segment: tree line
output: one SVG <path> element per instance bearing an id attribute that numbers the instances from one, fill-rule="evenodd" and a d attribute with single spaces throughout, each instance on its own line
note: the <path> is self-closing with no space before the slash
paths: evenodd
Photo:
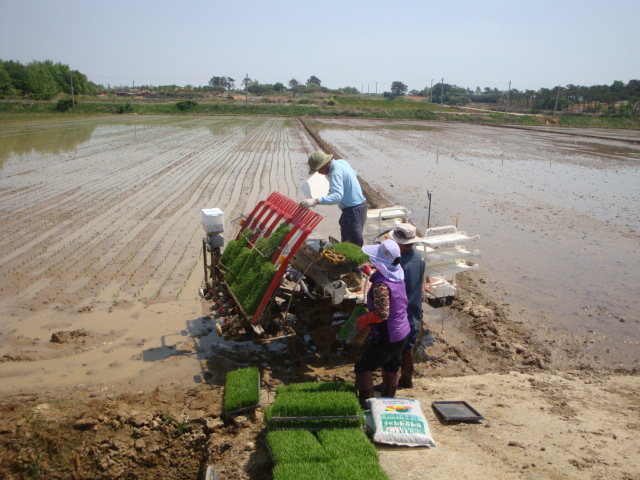
<path id="1" fill-rule="evenodd" d="M 537 90 L 521 90 L 516 89 L 502 90 L 486 88 L 482 91 L 479 86 L 474 90 L 444 83 L 439 83 L 430 88 L 420 91 L 412 90 L 410 94 L 427 97 L 433 102 L 464 106 L 473 103 L 485 104 L 505 110 L 535 112 L 553 110 L 563 111 L 567 113 L 618 113 L 624 115 L 634 115 L 640 113 L 640 80 L 630 80 L 629 82 L 615 81 L 610 85 L 581 86 L 570 84 L 564 87 L 544 88 Z"/>
<path id="2" fill-rule="evenodd" d="M 0 58 L 0 95 L 4 97 L 22 97 L 26 96 L 36 100 L 49 100 L 59 93 L 63 92 L 69 94 L 73 93 L 84 95 L 96 95 L 98 86 L 87 80 L 87 76 L 76 70 L 71 70 L 69 66 L 61 63 L 54 63 L 50 60 L 40 61 L 33 61 L 25 65 L 16 61 L 4 61 Z"/>
<path id="3" fill-rule="evenodd" d="M 541 88 L 537 91 L 512 89 L 502 90 L 478 87 L 474 90 L 442 82 L 423 89 L 409 91 L 404 83 L 395 80 L 391 85 L 389 92 L 384 91 L 383 96 L 390 100 L 407 95 L 423 97 L 434 103 L 453 105 L 484 104 L 491 108 L 509 111 L 534 112 L 556 110 L 568 113 L 609 113 L 627 115 L 637 115 L 640 111 L 640 80 L 630 80 L 629 82 L 615 81 L 610 85 L 579 86 L 571 84 L 563 87 Z M 86 95 L 93 95 L 107 91 L 104 87 L 89 81 L 86 75 L 61 63 L 54 63 L 50 60 L 34 61 L 24 65 L 16 61 L 0 59 L 0 97 L 6 98 L 27 97 L 37 100 L 48 100 L 60 93 Z M 189 85 L 183 87 L 143 85 L 137 88 L 154 93 L 161 92 L 163 96 L 182 96 L 185 90 L 195 94 L 220 93 L 239 91 L 258 96 L 275 95 L 286 93 L 297 95 L 323 93 L 353 95 L 362 93 L 356 88 L 350 86 L 337 89 L 324 88 L 319 77 L 312 75 L 303 82 L 293 78 L 287 83 L 264 84 L 247 76 L 241 80 L 237 89 L 236 80 L 227 76 L 213 76 L 205 86 L 196 87 Z"/>

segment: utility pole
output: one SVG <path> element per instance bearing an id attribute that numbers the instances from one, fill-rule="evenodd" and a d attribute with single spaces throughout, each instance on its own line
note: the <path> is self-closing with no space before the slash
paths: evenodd
<path id="1" fill-rule="evenodd" d="M 432 103 L 433 99 L 433 79 L 431 79 L 430 96 L 430 103 Z"/>
<path id="2" fill-rule="evenodd" d="M 558 86 L 557 89 L 557 95 L 554 108 L 553 116 L 554 118 L 556 117 L 556 113 L 558 105 L 560 90 L 560 86 Z"/>
<path id="3" fill-rule="evenodd" d="M 72 72 L 70 72 L 70 81 L 71 89 L 72 103 L 72 107 L 75 106 L 74 96 L 73 83 L 73 79 Z"/>
<path id="4" fill-rule="evenodd" d="M 132 102 L 135 102 L 135 81 L 133 81 L 132 94 Z"/>
<path id="5" fill-rule="evenodd" d="M 510 91 L 511 81 L 509 81 L 509 85 L 508 90 L 507 100 L 505 108 L 505 113 L 507 113 L 509 109 L 510 99 Z"/>
<path id="6" fill-rule="evenodd" d="M 249 79 L 248 74 L 247 72 L 245 79 L 245 107 L 249 106 L 248 105 L 248 85 Z"/>
<path id="7" fill-rule="evenodd" d="M 444 80 L 442 77 L 441 84 L 441 93 L 440 110 L 440 114 L 442 114 L 443 102 L 443 90 Z"/>

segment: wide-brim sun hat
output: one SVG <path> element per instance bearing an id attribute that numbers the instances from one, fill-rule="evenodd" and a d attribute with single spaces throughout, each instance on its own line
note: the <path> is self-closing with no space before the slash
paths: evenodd
<path id="1" fill-rule="evenodd" d="M 414 225 L 407 223 L 399 223 L 390 233 L 390 237 L 399 244 L 405 245 L 409 245 L 414 243 L 419 240 L 419 238 L 416 233 L 416 229 Z"/>
<path id="2" fill-rule="evenodd" d="M 326 154 L 321 150 L 317 150 L 310 155 L 308 159 L 309 171 L 310 175 L 316 172 L 329 162 L 332 158 L 334 154 Z"/>
<path id="3" fill-rule="evenodd" d="M 404 272 L 400 264 L 401 251 L 398 245 L 393 239 L 387 239 L 380 244 L 372 245 L 366 245 L 362 247 L 363 252 L 367 254 L 375 268 L 386 278 L 393 282 L 399 282 L 404 280 Z"/>

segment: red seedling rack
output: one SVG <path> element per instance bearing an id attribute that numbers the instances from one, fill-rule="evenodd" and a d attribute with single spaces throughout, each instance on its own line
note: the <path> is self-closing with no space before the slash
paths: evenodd
<path id="1" fill-rule="evenodd" d="M 311 210 L 300 207 L 299 203 L 278 192 L 272 192 L 266 200 L 260 201 L 249 215 L 245 218 L 237 235 L 236 240 L 240 238 L 241 232 L 248 228 L 255 232 L 253 237 L 249 243 L 249 249 L 253 248 L 255 241 L 261 237 L 268 238 L 276 227 L 285 221 L 292 229 L 281 243 L 270 261 L 275 266 L 280 265 L 262 300 L 251 319 L 251 324 L 256 325 L 274 293 L 278 287 L 293 257 L 303 242 L 321 221 L 323 216 Z"/>

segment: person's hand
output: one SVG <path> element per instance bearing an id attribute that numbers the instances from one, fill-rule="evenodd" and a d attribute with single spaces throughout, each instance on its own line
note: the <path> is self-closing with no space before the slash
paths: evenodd
<path id="1" fill-rule="evenodd" d="M 311 207 L 316 205 L 316 203 L 315 199 L 306 199 L 301 202 L 300 201 L 300 206 L 303 208 L 307 209 Z"/>
<path id="2" fill-rule="evenodd" d="M 382 318 L 381 320 L 374 311 L 372 311 L 362 316 L 357 318 L 358 329 L 362 330 L 371 323 L 378 323 L 382 322 Z"/>

